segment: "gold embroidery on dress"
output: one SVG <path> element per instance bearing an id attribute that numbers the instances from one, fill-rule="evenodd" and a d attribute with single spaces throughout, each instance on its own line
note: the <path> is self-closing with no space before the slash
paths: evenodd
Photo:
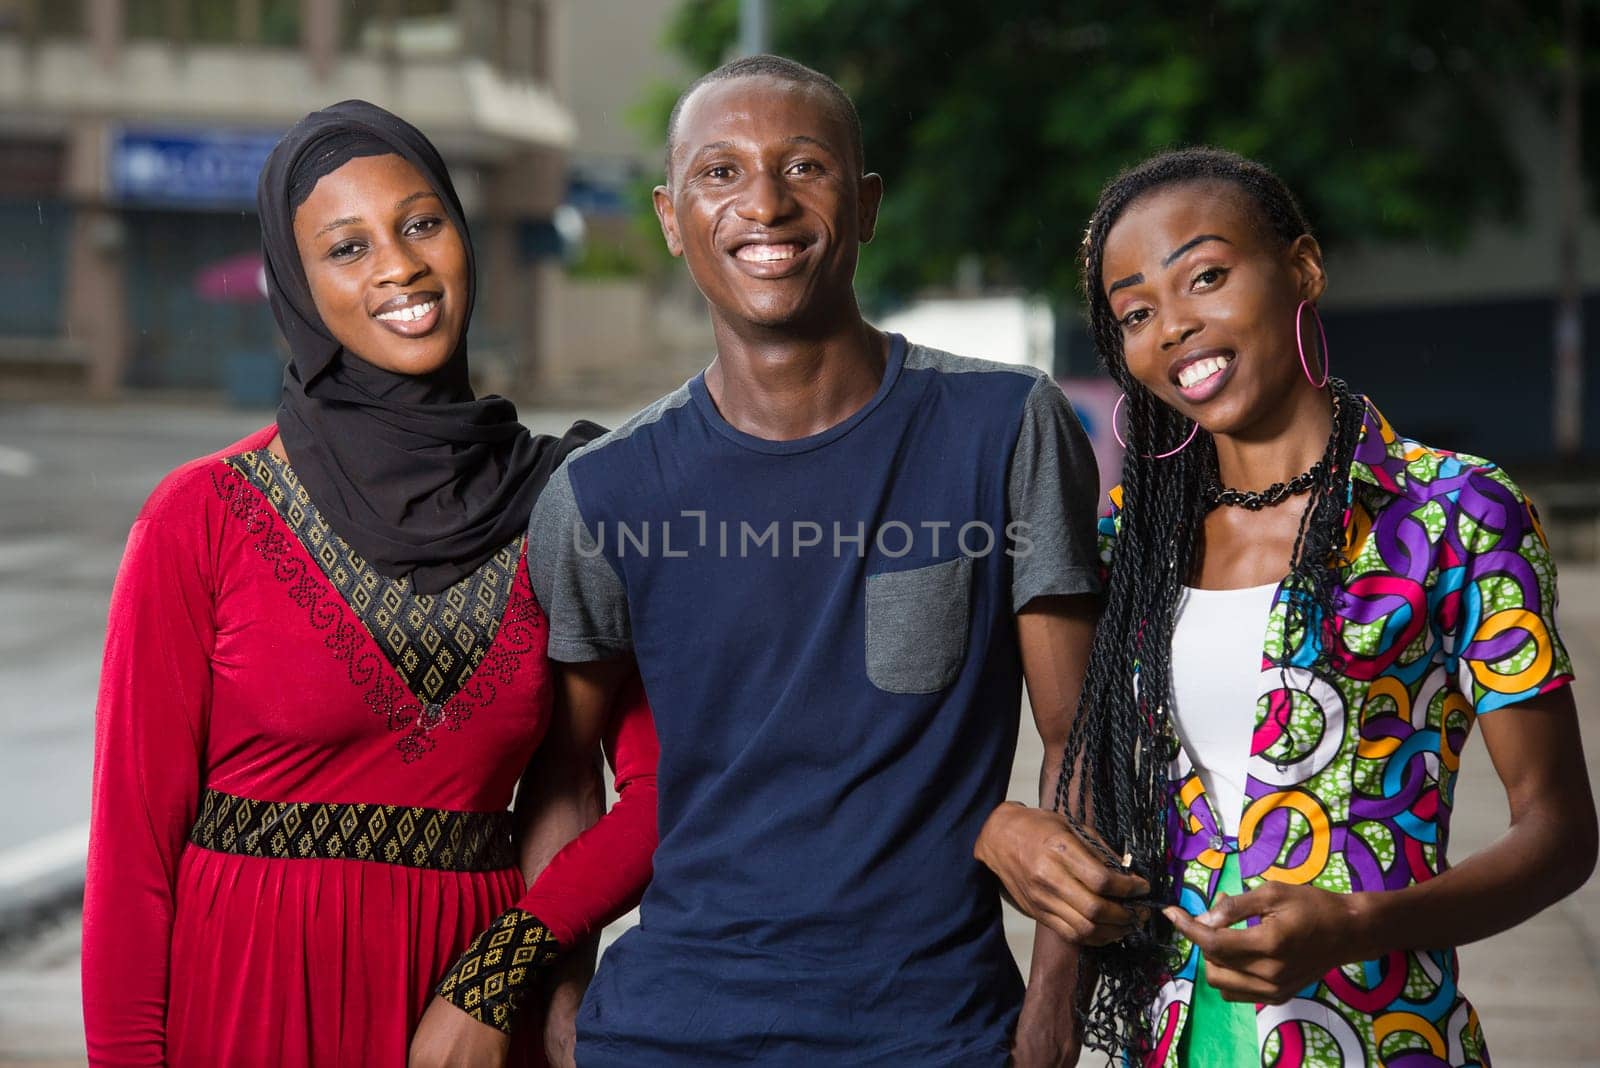
<path id="1" fill-rule="evenodd" d="M 282 859 L 350 859 L 374 861 L 409 867 L 454 871 L 492 871 L 516 866 L 508 812 L 472 812 L 391 805 L 261 801 L 206 789 L 189 841 L 216 852 Z"/>
<path id="2" fill-rule="evenodd" d="M 507 1032 L 540 971 L 560 954 L 561 946 L 538 918 L 523 910 L 512 907 L 475 938 L 440 984 L 437 994 L 477 1020 Z"/>
<path id="3" fill-rule="evenodd" d="M 510 542 L 469 576 L 435 596 L 415 593 L 409 579 L 392 579 L 380 574 L 335 533 L 318 511 L 290 466 L 266 448 L 228 458 L 228 463 L 267 498 L 424 707 L 423 718 L 437 718 L 439 709 L 466 683 L 494 641 L 512 591 L 524 538 Z"/>

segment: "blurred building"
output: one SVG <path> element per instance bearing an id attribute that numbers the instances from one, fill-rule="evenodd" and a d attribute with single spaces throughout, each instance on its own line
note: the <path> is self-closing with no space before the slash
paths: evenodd
<path id="1" fill-rule="evenodd" d="M 667 43 L 669 23 L 683 0 L 577 0 L 567 6 L 560 27 L 560 50 L 569 59 L 561 65 L 559 94 L 574 115 L 576 131 L 568 152 L 567 207 L 583 221 L 583 239 L 564 271 L 552 272 L 551 282 L 563 314 L 542 320 L 549 373 L 543 383 L 544 399 L 565 403 L 614 405 L 643 402 L 672 389 L 708 363 L 714 348 L 704 303 L 682 264 L 667 257 L 660 233 L 648 215 L 651 188 L 663 178 L 666 109 L 678 91 L 698 76 Z"/>
<path id="2" fill-rule="evenodd" d="M 130 388 L 230 390 L 238 397 L 272 400 L 277 395 L 276 330 L 254 281 L 259 239 L 252 205 L 259 166 L 282 131 L 306 111 L 357 96 L 392 108 L 430 134 L 448 159 L 470 218 L 482 277 L 473 329 L 475 370 L 494 388 L 526 392 L 544 376 L 540 325 L 553 300 L 547 262 L 561 250 L 555 218 L 566 189 L 566 151 L 574 136 L 574 117 L 559 101 L 562 0 L 0 0 L 0 379 L 79 381 L 96 396 L 112 396 Z"/>

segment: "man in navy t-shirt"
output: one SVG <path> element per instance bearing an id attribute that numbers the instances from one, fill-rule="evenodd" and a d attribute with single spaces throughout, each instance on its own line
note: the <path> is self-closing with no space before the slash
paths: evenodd
<path id="1" fill-rule="evenodd" d="M 1097 589 L 1094 523 L 1098 479 L 1089 443 L 1057 385 L 1037 371 L 940 353 L 876 331 L 861 318 L 852 289 L 859 242 L 870 239 L 883 185 L 865 170 L 854 106 L 828 78 L 784 60 L 756 56 L 713 72 L 683 95 L 669 127 L 668 183 L 654 194 L 668 248 L 684 258 L 711 308 L 718 354 L 706 371 L 570 459 L 547 487 L 533 516 L 529 557 L 535 589 L 551 620 L 550 656 L 570 663 L 636 657 L 660 731 L 659 848 L 640 920 L 604 956 L 579 1016 L 577 1062 L 585 1068 L 691 1065 L 983 1065 L 1057 1063 L 1076 1052 L 1072 1013 L 1075 946 L 1041 927 L 1027 999 L 1002 933 L 1000 883 L 973 855 L 986 824 L 996 867 L 1038 863 L 1034 843 L 1006 858 L 1007 830 L 1028 811 L 1004 806 L 1025 675 L 1047 753 L 1042 784 L 1050 796 L 1088 651 Z M 1057 909 L 1087 941 L 1120 935 L 1128 913 L 1088 891 Z M 1137 895 L 1144 885 L 1128 875 L 1088 879 L 1102 894 Z M 1074 839 L 1064 863 L 1106 868 Z"/>

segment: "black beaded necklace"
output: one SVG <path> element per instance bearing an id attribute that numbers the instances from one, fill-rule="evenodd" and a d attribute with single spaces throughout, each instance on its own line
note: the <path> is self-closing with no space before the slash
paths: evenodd
<path id="1" fill-rule="evenodd" d="M 1341 420 L 1341 401 L 1339 390 L 1332 390 L 1332 426 L 1329 439 L 1323 455 L 1308 469 L 1285 482 L 1275 483 L 1260 491 L 1244 491 L 1222 486 L 1218 472 L 1214 468 L 1206 472 L 1202 491 L 1211 507 L 1222 506 L 1240 507 L 1252 511 L 1258 511 L 1278 504 L 1292 496 L 1307 492 L 1317 484 L 1337 454 Z"/>

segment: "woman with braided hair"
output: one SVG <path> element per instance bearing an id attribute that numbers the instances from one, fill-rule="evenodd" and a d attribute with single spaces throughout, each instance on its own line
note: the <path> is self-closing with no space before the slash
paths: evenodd
<path id="1" fill-rule="evenodd" d="M 1332 376 L 1316 306 L 1327 285 L 1320 249 L 1292 195 L 1268 169 L 1231 153 L 1203 148 L 1164 153 L 1121 175 L 1105 187 L 1084 239 L 1084 282 L 1096 346 L 1124 395 L 1125 466 L 1100 532 L 1109 591 L 1067 751 L 1057 807 L 1117 864 L 1147 878 L 1161 911 L 1117 945 L 1084 951 L 1097 989 L 1079 994 L 1089 1045 L 1161 1066 L 1487 1065 L 1478 1016 L 1457 988 L 1455 946 L 1506 930 L 1580 886 L 1596 863 L 1596 825 L 1565 653 L 1555 627 L 1555 574 L 1534 508 L 1496 464 L 1401 438 L 1369 401 Z M 1444 855 L 1461 749 L 1477 723 L 1510 802 L 1511 826 L 1494 845 L 1452 866 Z"/>

